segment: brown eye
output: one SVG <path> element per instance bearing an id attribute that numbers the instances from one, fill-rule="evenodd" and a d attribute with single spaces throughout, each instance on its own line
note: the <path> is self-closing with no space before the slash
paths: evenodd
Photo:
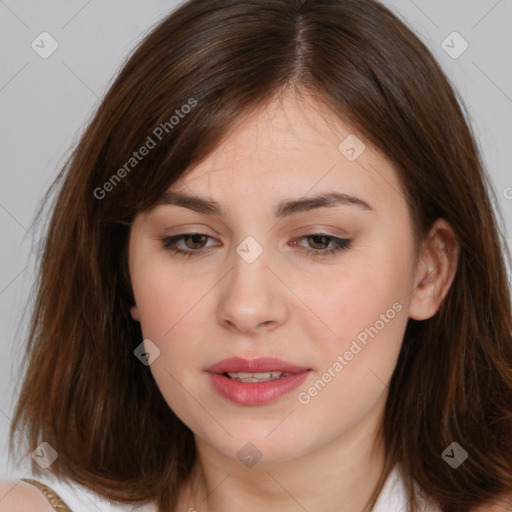
<path id="1" fill-rule="evenodd" d="M 164 249 L 179 255 L 189 257 L 199 256 L 209 251 L 207 246 L 208 239 L 214 240 L 211 236 L 201 233 L 183 233 L 185 234 L 162 238 L 161 241 Z M 306 239 L 308 243 L 309 249 L 300 244 L 308 255 L 320 257 L 332 256 L 339 251 L 350 249 L 352 240 L 339 238 L 322 233 L 316 233 L 299 237 L 299 240 Z M 298 245 L 295 241 L 292 245 Z"/>
<path id="2" fill-rule="evenodd" d="M 196 233 L 189 234 L 183 235 L 183 240 L 186 246 L 191 249 L 201 249 L 205 244 L 208 237 L 207 235 Z M 188 243 L 190 240 L 190 244 Z"/>
<path id="3" fill-rule="evenodd" d="M 332 238 L 324 235 L 308 235 L 306 237 L 311 248 L 316 249 L 323 249 L 327 248 L 323 246 L 328 246 L 331 239 Z M 312 239 L 313 243 L 310 243 Z"/>
<path id="4" fill-rule="evenodd" d="M 301 236 L 299 240 L 305 239 L 307 241 L 306 252 L 308 255 L 324 257 L 327 256 L 332 256 L 338 251 L 350 249 L 352 240 L 348 239 L 343 239 L 322 233 L 317 233 Z M 304 247 L 301 243 L 300 246 Z"/>
<path id="5" fill-rule="evenodd" d="M 214 240 L 208 235 L 201 233 L 185 233 L 183 234 L 170 237 L 161 238 L 162 245 L 164 249 L 177 254 L 189 257 L 196 256 L 204 252 L 203 248 L 207 247 L 208 238 Z M 177 246 L 181 244 L 181 247 Z"/>

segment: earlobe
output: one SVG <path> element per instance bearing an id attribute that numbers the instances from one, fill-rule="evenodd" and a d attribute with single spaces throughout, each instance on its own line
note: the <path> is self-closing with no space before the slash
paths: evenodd
<path id="1" fill-rule="evenodd" d="M 130 313 L 133 320 L 140 322 L 140 316 L 138 308 L 136 305 L 135 305 L 130 308 Z"/>
<path id="2" fill-rule="evenodd" d="M 437 219 L 422 247 L 422 253 L 416 271 L 416 281 L 409 310 L 409 317 L 416 320 L 426 320 L 436 314 L 449 290 L 455 276 L 458 265 L 460 246 L 450 225 L 443 219 Z"/>

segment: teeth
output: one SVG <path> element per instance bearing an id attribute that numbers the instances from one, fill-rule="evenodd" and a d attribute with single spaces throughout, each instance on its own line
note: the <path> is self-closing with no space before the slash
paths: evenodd
<path id="1" fill-rule="evenodd" d="M 291 375 L 291 373 L 289 373 L 278 371 L 272 371 L 270 372 L 251 373 L 245 372 L 228 372 L 227 375 L 234 380 L 241 382 L 250 383 L 266 382 Z"/>

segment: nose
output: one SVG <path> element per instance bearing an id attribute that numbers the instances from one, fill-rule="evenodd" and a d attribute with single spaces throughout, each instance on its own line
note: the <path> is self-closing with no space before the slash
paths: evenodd
<path id="1" fill-rule="evenodd" d="M 267 266 L 267 254 L 264 250 L 255 261 L 249 262 L 245 260 L 236 252 L 233 256 L 233 268 L 222 282 L 223 287 L 217 310 L 217 318 L 222 326 L 234 332 L 242 333 L 249 336 L 272 330 L 285 322 L 289 312 L 286 292 L 286 288 L 276 276 L 276 272 Z"/>

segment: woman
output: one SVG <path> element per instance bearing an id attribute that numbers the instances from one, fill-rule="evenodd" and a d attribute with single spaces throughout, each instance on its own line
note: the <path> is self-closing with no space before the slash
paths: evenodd
<path id="1" fill-rule="evenodd" d="M 19 482 L 1 503 L 14 511 L 14 500 L 54 492 L 40 510 L 61 498 L 64 509 L 93 510 L 114 501 L 125 505 L 118 510 L 213 510 L 446 511 L 509 510 L 512 490 L 512 328 L 510 294 L 504 263 L 505 247 L 494 217 L 489 181 L 453 89 L 425 46 L 387 9 L 373 0 L 266 1 L 190 0 L 175 11 L 151 32 L 124 66 L 59 178 L 60 188 L 49 225 L 27 353 L 28 364 L 11 431 L 11 443 L 26 441 L 27 454 L 32 454 L 33 477 Z"/>

